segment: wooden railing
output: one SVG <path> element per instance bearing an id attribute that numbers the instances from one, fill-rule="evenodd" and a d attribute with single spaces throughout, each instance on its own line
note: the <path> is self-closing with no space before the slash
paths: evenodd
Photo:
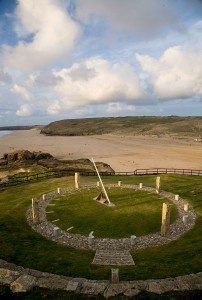
<path id="1" fill-rule="evenodd" d="M 134 171 L 134 175 L 147 175 L 164 174 L 172 174 L 187 175 L 191 175 L 202 176 L 202 170 L 188 169 L 184 169 L 166 168 L 156 168 L 152 169 L 137 169 Z"/>
<path id="2" fill-rule="evenodd" d="M 152 169 L 136 169 L 135 171 L 131 172 L 100 172 L 101 177 L 102 176 L 129 176 L 146 175 L 167 174 L 189 175 L 202 176 L 202 170 L 189 169 L 185 169 L 163 168 L 154 168 Z M 43 179 L 54 177 L 58 177 L 73 176 L 75 172 L 75 170 L 57 170 L 53 171 L 49 171 L 40 173 L 29 174 L 28 172 L 26 175 L 19 175 L 11 176 L 7 181 L 3 180 L 2 183 L 0 180 L 0 188 L 5 187 L 11 185 L 17 185 L 21 183 L 24 183 L 32 181 L 37 181 Z M 80 171 L 81 176 L 97 176 L 96 172 L 92 171 Z"/>

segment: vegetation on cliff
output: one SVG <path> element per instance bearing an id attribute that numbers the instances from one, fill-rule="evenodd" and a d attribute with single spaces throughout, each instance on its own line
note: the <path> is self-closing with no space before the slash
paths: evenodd
<path id="1" fill-rule="evenodd" d="M 51 135 L 81 136 L 84 135 L 117 134 L 134 135 L 145 134 L 151 135 L 155 135 L 159 136 L 168 134 L 170 135 L 199 137 L 201 133 L 202 123 L 202 117 L 181 117 L 173 116 L 165 117 L 143 116 L 138 116 L 134 117 L 133 117 L 99 118 L 73 119 L 56 121 L 51 123 L 44 127 L 41 131 L 42 134 Z"/>

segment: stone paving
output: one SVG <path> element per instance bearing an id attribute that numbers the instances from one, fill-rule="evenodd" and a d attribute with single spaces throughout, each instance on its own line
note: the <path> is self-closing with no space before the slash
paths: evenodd
<path id="1" fill-rule="evenodd" d="M 106 250 L 96 250 L 95 256 L 93 260 L 92 264 L 99 265 L 135 265 L 134 261 L 129 251 L 125 250 L 119 251 L 112 250 L 114 251 Z"/>
<path id="2" fill-rule="evenodd" d="M 95 296 L 101 295 L 106 298 L 120 296 L 132 297 L 146 291 L 146 292 L 158 294 L 163 294 L 167 292 L 180 291 L 187 291 L 202 290 L 202 273 L 192 274 L 172 278 L 130 281 L 121 281 L 118 283 L 114 284 L 109 280 L 91 280 L 83 278 L 75 278 L 52 274 L 31 269 L 26 269 L 22 267 L 12 264 L 0 259 L 0 285 L 5 285 L 9 286 L 13 293 L 26 292 L 36 287 L 45 288 L 52 290 L 62 290 L 68 292 L 72 292 L 79 294 Z"/>
<path id="3" fill-rule="evenodd" d="M 44 197 L 43 196 L 35 200 L 38 204 L 40 222 L 36 225 L 33 221 L 31 210 L 31 206 L 27 212 L 27 218 L 28 222 L 33 229 L 48 239 L 52 240 L 61 244 L 79 249 L 88 249 L 98 251 L 92 263 L 98 263 L 104 265 L 108 264 L 111 265 L 115 264 L 115 265 L 132 264 L 131 257 L 129 251 L 154 246 L 158 246 L 166 244 L 177 239 L 195 226 L 196 217 L 195 213 L 191 206 L 189 206 L 189 210 L 185 212 L 184 209 L 184 205 L 187 204 L 187 200 L 183 199 L 179 196 L 177 200 L 173 193 L 162 191 L 158 194 L 164 199 L 167 199 L 173 202 L 176 206 L 178 210 L 178 217 L 173 224 L 170 225 L 170 229 L 166 237 L 162 236 L 160 231 L 155 233 L 149 234 L 144 236 L 118 239 L 102 238 L 92 238 L 78 234 L 73 234 L 69 231 L 65 231 L 56 226 L 57 225 L 46 220 L 46 208 L 52 200 L 57 200 L 59 196 L 69 195 L 75 193 L 82 192 L 82 190 L 87 189 L 94 188 L 94 185 L 88 185 L 76 190 L 73 188 L 62 188 L 56 191 L 49 193 Z M 121 184 L 121 187 L 117 187 L 117 185 L 109 184 L 105 187 L 110 188 L 114 187 L 123 189 L 128 188 L 126 189 L 140 190 L 138 185 Z M 151 193 L 156 193 L 156 189 L 149 187 L 142 187 L 141 190 Z M 121 257 L 121 253 L 125 253 L 123 251 L 129 255 L 123 259 Z M 186 215 L 186 224 L 182 221 Z M 106 255 L 107 252 L 111 253 L 110 255 Z"/>

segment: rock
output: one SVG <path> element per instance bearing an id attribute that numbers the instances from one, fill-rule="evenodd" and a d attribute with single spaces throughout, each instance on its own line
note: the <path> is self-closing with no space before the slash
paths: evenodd
<path id="1" fill-rule="evenodd" d="M 16 271 L 12 271 L 8 269 L 4 268 L 0 268 L 0 284 L 10 284 L 20 276 L 20 272 Z"/>
<path id="2" fill-rule="evenodd" d="M 21 171 L 16 169 L 16 168 L 32 166 L 36 167 L 37 166 L 44 167 L 45 169 L 49 169 L 57 171 L 68 170 L 72 172 L 96 172 L 92 163 L 89 159 L 65 160 L 59 160 L 55 158 L 49 153 L 37 152 L 33 152 L 26 150 L 17 150 L 10 153 L 5 153 L 2 159 L 0 159 L 0 168 L 4 170 L 9 170 L 9 173 L 12 169 L 16 170 L 16 174 Z M 102 172 L 114 173 L 114 171 L 108 164 L 101 162 L 96 162 L 99 171 Z"/>
<path id="3" fill-rule="evenodd" d="M 53 276 L 43 277 L 37 279 L 37 285 L 42 288 L 47 288 L 53 290 L 53 289 L 57 289 L 66 290 L 66 288 L 69 282 L 65 279 L 60 278 L 60 276 L 54 275 Z"/>
<path id="4" fill-rule="evenodd" d="M 8 163 L 10 163 L 18 161 L 24 161 L 35 160 L 37 161 L 41 159 L 48 159 L 52 158 L 52 155 L 48 153 L 36 152 L 31 152 L 27 150 L 16 150 L 16 151 L 9 153 L 5 153 L 2 159 Z"/>
<path id="5" fill-rule="evenodd" d="M 34 286 L 36 282 L 36 278 L 30 275 L 22 275 L 19 277 L 14 281 L 10 284 L 10 289 L 11 287 L 12 292 L 17 293 L 22 292 L 26 292 L 32 289 Z"/>
<path id="6" fill-rule="evenodd" d="M 132 288 L 128 288 L 130 289 L 127 289 L 124 293 L 125 296 L 129 297 L 133 297 L 138 295 L 141 291 L 142 290 Z"/>
<path id="7" fill-rule="evenodd" d="M 73 281 L 69 281 L 66 287 L 66 291 L 73 292 L 75 292 L 79 286 L 79 282 Z"/>
<path id="8" fill-rule="evenodd" d="M 1 158 L 0 161 L 0 166 L 4 166 L 7 165 L 7 160 L 6 160 L 3 158 Z"/>
<path id="9" fill-rule="evenodd" d="M 80 293 L 90 295 L 96 295 L 103 294 L 108 284 L 108 282 L 104 281 L 103 282 L 99 281 L 99 282 L 97 281 L 87 280 L 83 282 L 82 285 L 80 292 Z"/>
<path id="10" fill-rule="evenodd" d="M 111 284 L 109 285 L 104 292 L 104 296 L 105 298 L 114 297 L 120 295 L 124 295 L 127 290 L 128 292 L 130 288 L 130 284 L 127 282 L 123 282 L 125 283 L 121 282 L 123 283 Z"/>

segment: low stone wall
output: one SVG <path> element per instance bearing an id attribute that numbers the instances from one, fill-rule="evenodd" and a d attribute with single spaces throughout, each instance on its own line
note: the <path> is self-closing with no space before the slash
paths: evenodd
<path id="1" fill-rule="evenodd" d="M 60 195 L 56 191 L 45 195 L 45 200 L 41 197 L 35 201 L 37 201 L 40 214 L 40 220 L 39 224 L 34 224 L 30 206 L 27 212 L 27 218 L 28 222 L 33 229 L 48 239 L 52 240 L 61 244 L 78 249 L 104 250 L 131 250 L 142 249 L 153 246 L 158 246 L 169 243 L 174 240 L 175 240 L 194 227 L 196 219 L 196 215 L 193 209 L 189 205 L 189 209 L 186 213 L 184 210 L 184 204 L 188 203 L 187 200 L 180 198 L 175 201 L 175 195 L 169 192 L 161 191 L 158 195 L 173 202 L 176 206 L 178 210 L 178 217 L 174 223 L 170 225 L 170 229 L 168 234 L 166 237 L 162 236 L 160 232 L 149 234 L 144 236 L 136 237 L 135 239 L 127 238 L 116 239 L 104 238 L 96 238 L 91 239 L 88 237 L 78 234 L 73 234 L 59 228 L 54 224 L 46 220 L 46 207 L 53 200 L 59 197 L 61 195 L 71 194 L 76 193 L 85 189 L 89 189 L 96 186 L 90 185 L 84 187 L 78 191 L 72 188 L 66 188 L 60 189 Z M 105 187 L 110 188 L 114 187 L 124 189 L 124 188 L 136 190 L 140 189 L 137 185 L 133 185 L 125 184 L 120 187 L 116 185 L 110 184 Z M 151 193 L 156 193 L 156 189 L 149 187 L 142 187 L 142 190 Z M 183 216 L 187 216 L 187 221 L 184 225 Z"/>
<path id="2" fill-rule="evenodd" d="M 157 294 L 162 294 L 166 292 L 200 290 L 202 289 L 202 273 L 193 274 L 171 278 L 151 280 L 124 281 L 114 284 L 107 280 L 90 280 L 83 278 L 75 278 L 57 275 L 30 269 L 26 269 L 16 265 L 0 260 L 0 284 L 11 286 L 9 287 L 14 293 L 19 292 L 25 292 L 30 290 L 35 287 L 45 288 L 53 290 L 61 290 L 69 292 L 74 292 L 78 294 L 91 295 L 93 296 L 102 295 L 106 298 L 113 297 L 120 295 L 124 295 L 130 297 L 137 295 L 144 291 Z"/>

